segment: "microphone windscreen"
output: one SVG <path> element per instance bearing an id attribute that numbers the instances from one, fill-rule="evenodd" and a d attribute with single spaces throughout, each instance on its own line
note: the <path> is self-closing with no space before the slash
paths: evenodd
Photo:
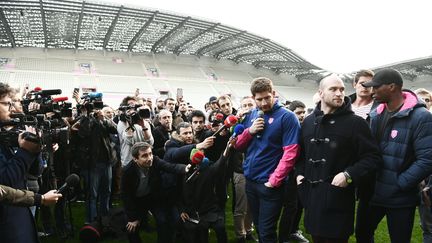
<path id="1" fill-rule="evenodd" d="M 68 186 L 76 186 L 79 182 L 79 176 L 76 174 L 72 174 L 68 176 L 65 181 L 66 182 Z"/>
<path id="2" fill-rule="evenodd" d="M 219 121 L 223 121 L 223 119 L 224 115 L 221 113 L 217 113 L 215 116 L 215 120 Z"/>
<path id="3" fill-rule="evenodd" d="M 193 155 L 199 151 L 199 149 L 195 148 L 193 148 L 190 153 L 190 158 L 189 156 L 190 160 L 192 160 Z"/>
<path id="4" fill-rule="evenodd" d="M 55 102 L 60 102 L 68 100 L 68 97 L 57 97 L 52 99 L 54 103 Z"/>
<path id="5" fill-rule="evenodd" d="M 262 118 L 263 116 L 264 118 L 264 112 L 261 110 L 258 111 L 258 116 Z"/>
<path id="6" fill-rule="evenodd" d="M 93 93 L 89 93 L 88 96 L 89 97 L 93 99 L 96 98 L 102 98 L 103 94 L 99 92 L 91 92 Z"/>
<path id="7" fill-rule="evenodd" d="M 192 164 L 196 165 L 200 164 L 203 160 L 205 156 L 203 152 L 198 150 L 195 154 L 192 155 L 191 162 Z"/>
<path id="8" fill-rule="evenodd" d="M 224 124 L 226 127 L 230 127 L 236 124 L 238 121 L 237 117 L 233 115 L 230 115 L 225 119 Z"/>
<path id="9" fill-rule="evenodd" d="M 41 90 L 36 93 L 43 96 L 48 96 L 61 94 L 62 92 L 62 90 L 60 89 L 53 89 L 49 90 Z"/>
<path id="10" fill-rule="evenodd" d="M 243 132 L 245 129 L 244 125 L 242 124 L 237 124 L 234 128 L 234 133 L 232 134 L 237 135 L 243 133 Z"/>
<path id="11" fill-rule="evenodd" d="M 200 169 L 204 169 L 210 165 L 210 162 L 208 158 L 206 157 L 204 157 L 200 165 Z"/>

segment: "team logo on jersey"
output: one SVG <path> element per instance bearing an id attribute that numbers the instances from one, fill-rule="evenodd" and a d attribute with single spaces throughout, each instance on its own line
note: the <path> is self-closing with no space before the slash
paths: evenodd
<path id="1" fill-rule="evenodd" d="M 270 123 L 271 125 L 274 120 L 273 116 L 272 118 L 271 116 L 268 121 L 269 125 Z"/>
<path id="2" fill-rule="evenodd" d="M 390 135 L 392 135 L 390 136 L 394 139 L 398 134 L 398 131 L 396 130 L 392 130 Z"/>

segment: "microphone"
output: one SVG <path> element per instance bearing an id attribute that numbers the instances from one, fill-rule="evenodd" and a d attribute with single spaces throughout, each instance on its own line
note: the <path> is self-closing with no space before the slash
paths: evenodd
<path id="1" fill-rule="evenodd" d="M 200 163 L 201 164 L 198 164 L 193 173 L 187 178 L 186 182 L 190 181 L 200 170 L 208 167 L 210 163 L 208 158 L 206 157 L 204 157 Z"/>
<path id="2" fill-rule="evenodd" d="M 261 110 L 259 110 L 258 113 L 258 118 L 264 118 L 264 112 Z M 262 131 L 260 132 L 255 136 L 258 138 L 259 140 L 262 136 L 263 131 Z"/>
<path id="3" fill-rule="evenodd" d="M 52 101 L 55 102 L 62 102 L 68 100 L 68 97 L 55 97 L 57 98 L 53 98 Z"/>
<path id="4" fill-rule="evenodd" d="M 245 128 L 243 124 L 237 124 L 234 128 L 232 136 L 233 138 L 238 136 L 239 134 L 244 133 L 242 132 L 246 129 Z"/>
<path id="5" fill-rule="evenodd" d="M 204 153 L 201 151 L 195 148 L 191 150 L 190 157 L 191 163 L 194 165 L 198 165 L 202 162 L 205 157 Z"/>
<path id="6" fill-rule="evenodd" d="M 93 92 L 89 93 L 85 95 L 82 96 L 81 99 L 89 98 L 91 99 L 102 98 L 103 94 L 100 92 Z"/>
<path id="7" fill-rule="evenodd" d="M 43 96 L 48 96 L 60 94 L 62 93 L 62 90 L 60 89 L 43 90 L 38 90 L 41 88 L 38 87 L 34 89 L 35 91 L 35 93 L 33 94 Z"/>
<path id="8" fill-rule="evenodd" d="M 223 120 L 224 115 L 221 113 L 217 113 L 215 116 L 215 120 L 218 121 L 222 122 Z"/>
<path id="9" fill-rule="evenodd" d="M 226 119 L 225 118 L 224 125 L 215 132 L 212 136 L 215 136 L 219 134 L 223 129 L 232 127 L 233 126 L 238 122 L 238 118 L 237 117 L 233 115 L 229 115 Z"/>
<path id="10" fill-rule="evenodd" d="M 57 191 L 57 193 L 64 193 L 69 187 L 73 187 L 77 185 L 79 182 L 79 176 L 75 174 L 71 174 L 66 178 L 65 182 Z"/>

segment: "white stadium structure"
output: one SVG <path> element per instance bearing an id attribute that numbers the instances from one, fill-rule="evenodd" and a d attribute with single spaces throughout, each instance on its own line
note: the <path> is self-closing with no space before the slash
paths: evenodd
<path id="1" fill-rule="evenodd" d="M 17 87 L 21 87 L 28 83 L 30 87 L 41 87 L 45 89 L 63 89 L 63 96 L 71 96 L 73 88 L 94 89 L 104 94 L 104 102 L 116 108 L 123 97 L 134 93 L 136 88 L 140 89 L 141 96 L 154 98 L 163 95 L 174 96 L 177 88 L 183 88 L 184 98 L 196 108 L 201 109 L 210 96 L 218 96 L 222 94 L 230 94 L 237 105 L 242 96 L 250 95 L 249 84 L 252 79 L 261 76 L 270 77 L 274 82 L 278 93 L 282 100 L 303 100 L 308 107 L 312 106 L 312 96 L 317 88 L 317 81 L 329 73 L 310 63 L 293 51 L 270 40 L 229 26 L 200 19 L 147 9 L 92 1 L 62 0 L 12 0 L 0 2 L 0 82 L 5 82 Z M 407 80 L 407 88 L 425 87 L 431 89 L 432 57 L 389 65 L 401 71 Z M 348 83 L 352 80 L 352 73 L 339 75 Z"/>

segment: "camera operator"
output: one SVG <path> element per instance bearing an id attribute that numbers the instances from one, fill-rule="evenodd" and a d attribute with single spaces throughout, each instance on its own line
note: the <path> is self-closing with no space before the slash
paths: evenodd
<path id="1" fill-rule="evenodd" d="M 120 125 L 124 126 L 126 122 L 126 128 L 119 134 L 120 138 L 122 168 L 132 159 L 131 153 L 131 149 L 133 145 L 137 142 L 146 142 L 153 146 L 154 141 L 153 136 L 151 132 L 150 115 L 150 110 L 148 106 L 144 105 L 137 108 L 134 106 L 127 106 L 125 111 L 126 115 L 125 117 L 126 121 L 122 121 L 122 119 L 120 119 L 118 127 Z"/>
<path id="2" fill-rule="evenodd" d="M 116 154 L 110 142 L 110 134 L 117 134 L 117 128 L 114 122 L 104 117 L 102 111 L 94 108 L 97 104 L 90 101 L 86 101 L 80 106 L 82 115 L 78 122 L 74 124 L 73 129 L 76 129 L 80 138 L 79 149 L 80 157 L 83 168 L 82 169 L 83 177 L 86 182 L 88 195 L 87 206 L 86 222 L 92 222 L 98 216 L 103 216 L 108 213 L 111 190 L 112 172 L 112 166 L 116 159 Z M 99 198 L 99 211 L 96 203 Z"/>
<path id="3" fill-rule="evenodd" d="M 14 149 L 6 145 L 0 143 L 0 183 L 7 186 L 17 189 L 26 189 L 26 175 L 31 165 L 37 158 L 41 148 L 39 143 L 29 141 L 29 133 L 21 133 L 18 137 L 18 147 L 15 152 Z M 38 242 L 36 227 L 31 212 L 28 208 L 0 204 L 0 234 L 3 242 Z M 12 89 L 6 84 L 0 83 L 0 121 L 6 121 L 10 120 L 10 113 L 15 109 L 11 99 Z M 1 128 L 2 132 L 8 132 Z"/>

